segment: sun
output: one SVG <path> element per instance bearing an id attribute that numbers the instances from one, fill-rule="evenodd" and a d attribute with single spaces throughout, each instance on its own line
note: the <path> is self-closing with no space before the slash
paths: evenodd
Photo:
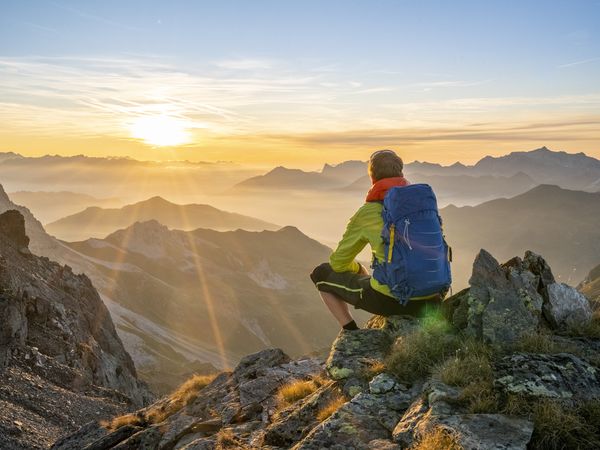
<path id="1" fill-rule="evenodd" d="M 187 122 L 177 118 L 164 115 L 158 115 L 154 116 L 144 116 L 136 118 L 129 127 L 130 133 L 133 138 L 141 139 L 148 144 L 155 146 L 176 146 L 185 144 L 191 142 L 191 134 L 189 131 L 190 127 Z"/>

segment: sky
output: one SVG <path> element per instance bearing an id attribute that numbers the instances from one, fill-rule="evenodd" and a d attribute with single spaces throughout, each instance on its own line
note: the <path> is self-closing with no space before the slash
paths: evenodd
<path id="1" fill-rule="evenodd" d="M 283 164 L 309 168 L 350 159 L 365 159 L 377 148 L 395 148 L 407 161 L 424 160 L 447 164 L 457 161 L 473 163 L 482 157 L 541 147 L 600 156 L 600 0 L 508 1 L 473 1 L 303 0 L 135 1 L 1 0 L 0 5 L 0 151 L 13 151 L 32 156 L 48 154 L 107 156 L 126 156 L 148 160 L 232 161 L 260 165 Z"/>

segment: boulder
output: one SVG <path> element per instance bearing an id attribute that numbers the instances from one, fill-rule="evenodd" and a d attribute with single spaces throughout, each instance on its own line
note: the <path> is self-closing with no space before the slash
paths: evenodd
<path id="1" fill-rule="evenodd" d="M 26 234 L 25 227 L 25 220 L 22 214 L 16 210 L 8 210 L 1 214 L 0 215 L 0 233 L 4 235 L 15 247 L 19 249 L 28 248 L 29 242 L 29 238 Z"/>
<path id="2" fill-rule="evenodd" d="M 543 306 L 543 310 L 544 316 L 554 328 L 564 328 L 575 327 L 588 324 L 592 318 L 592 311 L 589 302 L 586 297 L 574 288 L 563 283 L 553 283 L 547 286 L 547 300 Z"/>
<path id="3" fill-rule="evenodd" d="M 264 436 L 264 443 L 281 447 L 288 447 L 304 438 L 312 428 L 318 424 L 317 416 L 319 411 L 335 398 L 341 395 L 340 390 L 332 381 L 320 388 L 312 394 L 278 413 L 273 422 L 266 430 Z"/>
<path id="4" fill-rule="evenodd" d="M 469 281 L 470 286 L 444 301 L 442 308 L 443 314 L 455 327 L 490 343 L 509 344 L 518 340 L 521 336 L 535 333 L 548 324 L 555 328 L 588 324 L 592 314 L 588 301 L 572 287 L 557 283 L 548 264 L 540 255 L 527 251 L 523 259 L 516 257 L 501 265 L 486 250 L 481 250 L 474 262 L 472 275 Z"/>
<path id="5" fill-rule="evenodd" d="M 372 448 L 378 442 L 386 442 L 389 448 L 395 448 L 390 441 L 392 431 L 405 410 L 412 402 L 418 391 L 414 389 L 409 390 L 404 386 L 393 379 L 390 375 L 380 374 L 370 382 L 370 392 L 362 392 L 358 394 L 322 423 L 316 426 L 294 449 L 299 450 L 330 448 L 335 449 L 362 448 Z"/>
<path id="6" fill-rule="evenodd" d="M 495 365 L 495 386 L 507 394 L 515 394 L 530 397 L 564 400 L 584 400 L 600 399 L 600 374 L 599 370 L 583 360 L 573 355 L 565 353 L 551 355 L 518 353 L 501 358 Z"/>
<path id="7" fill-rule="evenodd" d="M 393 440 L 404 448 L 410 447 L 421 440 L 427 435 L 439 428 L 443 429 L 453 436 L 461 447 L 467 449 L 521 449 L 525 450 L 533 432 L 533 424 L 528 420 L 496 414 L 469 414 L 462 410 L 457 401 L 459 394 L 458 390 L 439 382 L 431 382 L 424 389 L 424 395 L 414 402 L 406 412 L 393 430 Z"/>

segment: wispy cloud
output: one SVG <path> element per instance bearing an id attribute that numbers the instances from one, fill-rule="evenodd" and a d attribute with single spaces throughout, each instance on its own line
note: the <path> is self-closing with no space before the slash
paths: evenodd
<path id="1" fill-rule="evenodd" d="M 375 84 L 367 73 L 335 71 L 317 62 L 311 66 L 299 68 L 283 61 L 264 61 L 257 59 L 226 60 L 201 66 L 174 66 L 168 59 L 130 55 L 118 57 L 0 57 L 0 131 L 26 134 L 128 137 L 130 123 L 141 116 L 166 115 L 186 123 L 191 130 L 199 129 L 214 136 L 266 136 L 291 135 L 306 143 L 361 141 L 384 141 L 389 138 L 411 140 L 416 135 L 392 130 L 419 130 L 420 135 L 427 135 L 423 130 L 432 129 L 429 139 L 493 137 L 512 132 L 506 128 L 490 127 L 486 135 L 481 129 L 465 131 L 474 122 L 502 124 L 510 120 L 529 125 L 556 119 L 555 123 L 566 122 L 574 117 L 596 117 L 600 107 L 600 94 L 571 96 L 525 97 L 467 97 L 470 88 L 490 81 L 444 80 L 429 83 L 421 82 Z M 443 88 L 460 87 L 454 97 L 432 100 L 430 95 L 416 96 L 414 86 Z M 464 129 L 462 134 L 439 131 Z M 567 135 L 566 127 L 562 127 L 562 137 Z"/>
<path id="2" fill-rule="evenodd" d="M 591 58 L 568 63 L 557 66 L 559 68 L 566 68 L 581 65 L 590 63 L 598 61 L 600 61 L 600 57 L 594 57 L 596 58 Z"/>

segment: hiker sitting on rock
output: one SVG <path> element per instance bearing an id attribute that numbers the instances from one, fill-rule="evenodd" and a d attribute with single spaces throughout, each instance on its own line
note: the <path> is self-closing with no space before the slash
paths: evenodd
<path id="1" fill-rule="evenodd" d="M 359 329 L 349 310 L 348 304 L 371 313 L 385 316 L 394 315 L 422 316 L 428 310 L 439 305 L 449 288 L 451 281 L 449 256 L 450 252 L 443 235 L 436 199 L 430 187 L 425 184 L 411 184 L 403 177 L 403 160 L 391 150 L 380 150 L 371 155 L 368 166 L 368 171 L 373 184 L 366 197 L 366 201 L 350 219 L 345 232 L 335 251 L 331 254 L 329 262 L 317 266 L 310 276 L 319 291 L 321 297 L 335 318 L 345 330 Z M 373 276 L 354 259 L 368 243 L 371 247 L 373 256 L 372 262 Z"/>

